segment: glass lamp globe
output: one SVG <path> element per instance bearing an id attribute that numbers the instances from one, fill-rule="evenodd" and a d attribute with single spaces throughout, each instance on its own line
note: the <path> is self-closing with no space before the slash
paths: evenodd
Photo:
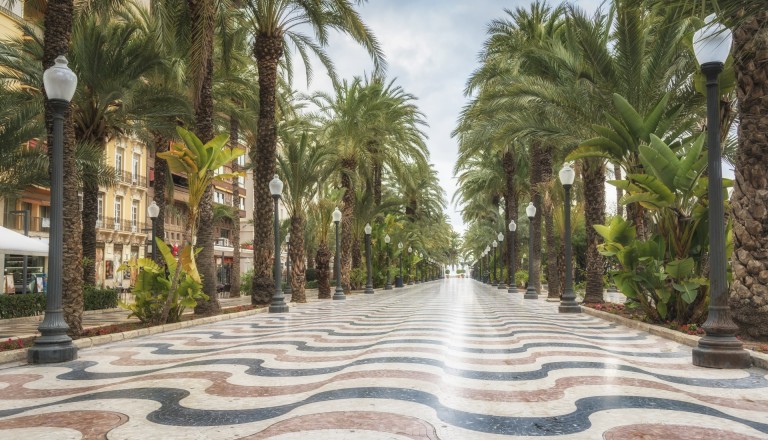
<path id="1" fill-rule="evenodd" d="M 559 178 L 563 186 L 568 185 L 568 186 L 572 185 L 575 179 L 575 173 L 573 169 L 566 163 L 559 172 Z"/>
<path id="2" fill-rule="evenodd" d="M 503 233 L 501 232 L 499 232 L 497 236 L 497 240 L 501 243 L 503 241 L 504 237 Z"/>
<path id="3" fill-rule="evenodd" d="M 275 174 L 273 178 L 269 183 L 269 188 L 271 193 L 273 197 L 282 195 L 281 194 L 283 189 L 283 183 L 279 178 L 277 174 Z"/>
<path id="4" fill-rule="evenodd" d="M 364 231 L 366 235 L 370 235 L 372 231 L 372 228 L 370 224 L 369 223 L 364 227 Z"/>
<path id="5" fill-rule="evenodd" d="M 154 200 L 153 200 L 151 204 L 147 207 L 147 212 L 150 218 L 155 219 L 159 216 L 160 208 Z"/>
<path id="6" fill-rule="evenodd" d="M 386 244 L 389 244 L 391 241 L 391 237 L 387 234 L 386 236 L 385 234 L 384 240 Z"/>
<path id="7" fill-rule="evenodd" d="M 498 245 L 497 239 L 496 241 L 495 239 L 492 243 L 493 248 L 496 248 Z"/>
<path id="8" fill-rule="evenodd" d="M 515 232 L 517 226 L 514 220 L 511 220 L 508 226 L 509 231 L 511 232 Z"/>
<path id="9" fill-rule="evenodd" d="M 341 221 L 342 215 L 341 211 L 336 207 L 332 215 L 333 220 L 334 222 L 338 222 Z"/>
<path id="10" fill-rule="evenodd" d="M 693 35 L 693 47 L 696 58 L 701 65 L 708 63 L 725 63 L 730 52 L 732 43 L 732 35 L 730 30 L 723 25 L 717 22 L 714 14 L 706 18 L 706 24 Z"/>
<path id="11" fill-rule="evenodd" d="M 49 99 L 55 99 L 62 100 L 70 102 L 76 90 L 77 84 L 77 77 L 73 71 L 68 67 L 68 61 L 64 55 L 60 55 L 55 60 L 55 64 L 46 70 L 43 75 L 43 80 L 46 94 Z"/>
<path id="12" fill-rule="evenodd" d="M 529 218 L 534 218 L 536 214 L 536 208 L 532 202 L 529 202 L 529 204 L 526 208 L 526 213 Z"/>

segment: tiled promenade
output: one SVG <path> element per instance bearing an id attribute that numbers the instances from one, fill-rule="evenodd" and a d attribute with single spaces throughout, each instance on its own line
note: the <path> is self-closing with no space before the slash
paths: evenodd
<path id="1" fill-rule="evenodd" d="M 366 296 L 356 295 L 343 302 L 322 301 L 295 307 L 286 315 L 264 314 L 81 350 L 79 360 L 61 365 L 0 368 L 0 439 L 303 439 L 441 439 L 458 440 L 549 437 L 573 439 L 768 439 L 768 372 L 760 369 L 723 371 L 692 367 L 688 347 L 584 315 L 557 315 L 557 304 L 529 300 L 465 279 L 450 279 Z"/>

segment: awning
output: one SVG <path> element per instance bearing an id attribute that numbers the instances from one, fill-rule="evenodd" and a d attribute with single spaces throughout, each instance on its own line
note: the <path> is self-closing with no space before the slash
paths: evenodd
<path id="1" fill-rule="evenodd" d="M 49 252 L 49 248 L 48 244 L 38 239 L 30 238 L 6 228 L 0 226 L 0 254 L 11 254 L 37 256 L 42 256 L 47 257 Z"/>

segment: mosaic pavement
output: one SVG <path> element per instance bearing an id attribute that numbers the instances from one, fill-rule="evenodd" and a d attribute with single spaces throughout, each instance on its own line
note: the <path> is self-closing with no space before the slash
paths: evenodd
<path id="1" fill-rule="evenodd" d="M 759 369 L 723 371 L 693 367 L 687 347 L 584 315 L 557 315 L 556 304 L 530 300 L 466 279 L 451 279 L 334 302 L 327 301 L 293 307 L 289 314 L 256 316 L 131 340 L 81 351 L 79 360 L 55 366 L 0 367 L 0 439 L 309 439 L 431 439 L 458 440 L 551 437 L 574 439 L 768 439 L 768 372 Z"/>

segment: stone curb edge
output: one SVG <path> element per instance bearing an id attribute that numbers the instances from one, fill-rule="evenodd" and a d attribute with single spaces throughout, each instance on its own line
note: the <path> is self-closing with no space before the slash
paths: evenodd
<path id="1" fill-rule="evenodd" d="M 73 341 L 74 345 L 80 350 L 92 347 L 122 340 L 126 340 L 175 330 L 218 322 L 226 320 L 234 319 L 267 312 L 269 307 L 262 307 L 260 308 L 206 317 L 169 324 L 132 330 L 124 332 L 83 338 L 77 339 Z M 15 362 L 26 362 L 28 348 L 11 350 L 0 352 L 0 365 Z"/>
<path id="2" fill-rule="evenodd" d="M 627 327 L 643 331 L 693 348 L 697 346 L 699 337 L 682 333 L 656 325 L 637 321 L 610 313 L 597 310 L 582 305 L 581 309 L 583 313 L 609 321 L 623 325 Z M 753 366 L 768 370 L 768 355 L 751 350 L 747 350 L 752 359 Z"/>

